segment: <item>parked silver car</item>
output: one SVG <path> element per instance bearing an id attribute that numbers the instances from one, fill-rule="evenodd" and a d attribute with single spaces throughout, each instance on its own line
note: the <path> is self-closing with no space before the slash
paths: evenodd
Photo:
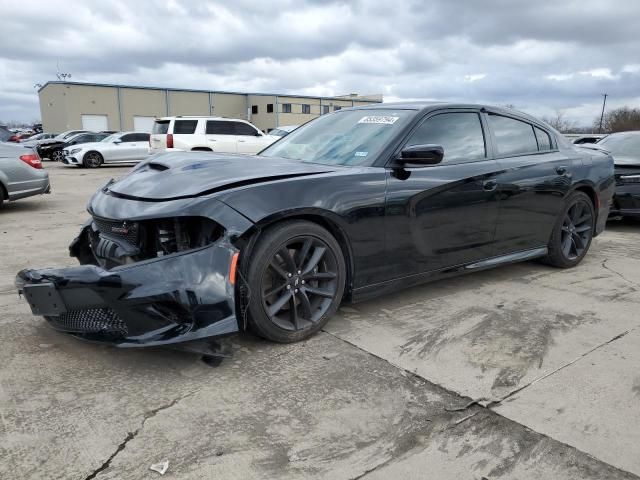
<path id="1" fill-rule="evenodd" d="M 149 154 L 149 140 L 150 134 L 141 132 L 123 132 L 121 133 L 115 133 L 103 139 L 102 141 L 70 146 L 63 149 L 64 157 L 62 163 L 69 165 L 73 165 L 90 168 L 95 168 L 100 166 L 104 163 L 135 163 L 143 160 L 147 158 Z"/>
<path id="2" fill-rule="evenodd" d="M 43 169 L 41 159 L 35 150 L 16 144 L 0 143 L 0 205 L 7 200 L 11 201 L 50 192 L 50 185 L 48 173 Z"/>

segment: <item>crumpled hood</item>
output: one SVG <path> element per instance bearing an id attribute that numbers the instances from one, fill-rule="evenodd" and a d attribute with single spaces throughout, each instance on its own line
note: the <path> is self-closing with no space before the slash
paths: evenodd
<path id="1" fill-rule="evenodd" d="M 139 165 L 125 177 L 105 187 L 107 193 L 117 196 L 141 200 L 156 201 L 173 200 L 200 196 L 243 186 L 277 180 L 331 172 L 345 167 L 304 163 L 280 158 L 226 154 L 218 154 L 207 152 L 172 152 L 154 155 Z"/>

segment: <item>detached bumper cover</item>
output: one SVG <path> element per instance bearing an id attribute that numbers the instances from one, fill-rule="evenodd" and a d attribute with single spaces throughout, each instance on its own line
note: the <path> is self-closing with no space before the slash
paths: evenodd
<path id="1" fill-rule="evenodd" d="M 640 217 L 640 183 L 635 184 L 631 184 L 617 185 L 612 208 L 610 214 L 613 216 L 633 216 Z"/>
<path id="2" fill-rule="evenodd" d="M 217 243 L 202 248 L 105 270 L 93 265 L 20 271 L 16 278 L 16 286 L 29 303 L 34 314 L 43 315 L 54 328 L 88 340 L 108 343 L 121 347 L 132 347 L 164 345 L 232 334 L 238 331 L 235 310 L 234 286 L 229 283 L 228 277 L 232 256 L 237 250 L 224 239 Z"/>

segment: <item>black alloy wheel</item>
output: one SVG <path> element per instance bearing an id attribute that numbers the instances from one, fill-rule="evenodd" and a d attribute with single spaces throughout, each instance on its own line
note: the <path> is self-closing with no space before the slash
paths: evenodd
<path id="1" fill-rule="evenodd" d="M 596 216 L 593 204 L 589 196 L 579 190 L 569 195 L 554 227 L 548 247 L 548 254 L 545 259 L 547 263 L 557 267 L 566 268 L 577 265 L 585 256 L 590 246 L 594 233 Z"/>
<path id="2" fill-rule="evenodd" d="M 337 309 L 342 298 L 345 280 L 345 262 L 339 245 L 329 232 L 314 223 L 303 221 L 296 221 L 283 224 L 270 231 L 259 241 L 249 266 L 248 278 L 252 298 L 248 301 L 251 324 L 259 335 L 278 342 L 293 342 L 308 337 L 322 328 Z"/>
<path id="3" fill-rule="evenodd" d="M 88 168 L 96 168 L 101 166 L 103 162 L 103 158 L 101 154 L 97 152 L 88 152 L 84 157 L 83 161 L 83 165 Z"/>
<path id="4" fill-rule="evenodd" d="M 585 251 L 591 240 L 593 227 L 593 215 L 590 206 L 581 200 L 574 203 L 565 214 L 562 229 L 561 242 L 563 255 L 570 260 L 574 260 L 584 255 Z"/>
<path id="5" fill-rule="evenodd" d="M 62 150 L 58 149 L 53 151 L 51 156 L 51 160 L 57 162 L 61 162 L 64 158 L 64 154 Z"/>

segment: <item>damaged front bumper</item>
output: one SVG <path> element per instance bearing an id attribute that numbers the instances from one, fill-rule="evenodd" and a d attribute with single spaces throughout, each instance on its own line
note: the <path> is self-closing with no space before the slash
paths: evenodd
<path id="1" fill-rule="evenodd" d="M 20 271 L 16 278 L 16 285 L 20 294 L 24 295 L 34 314 L 43 316 L 56 329 L 87 340 L 109 343 L 121 347 L 155 346 L 194 341 L 231 334 L 239 331 L 235 313 L 235 289 L 229 277 L 233 257 L 238 251 L 226 237 L 218 242 L 196 249 L 107 269 L 95 265 Z M 87 238 L 85 226 L 77 242 Z"/>

